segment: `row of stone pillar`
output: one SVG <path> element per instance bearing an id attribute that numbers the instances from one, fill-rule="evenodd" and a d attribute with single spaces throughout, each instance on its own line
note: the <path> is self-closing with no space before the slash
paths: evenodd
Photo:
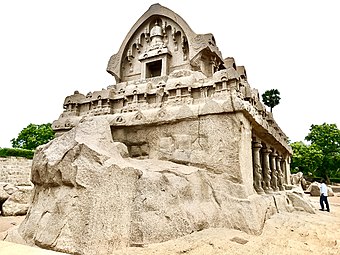
<path id="1" fill-rule="evenodd" d="M 285 182 L 284 173 L 283 175 L 282 166 L 285 160 L 283 160 L 282 156 L 277 153 L 276 151 L 262 145 L 262 143 L 257 141 L 253 143 L 253 166 L 254 188 L 258 194 L 270 193 L 285 190 L 284 186 Z"/>

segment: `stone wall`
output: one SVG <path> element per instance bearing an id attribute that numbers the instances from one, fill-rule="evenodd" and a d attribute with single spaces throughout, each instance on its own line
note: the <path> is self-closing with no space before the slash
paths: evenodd
<path id="1" fill-rule="evenodd" d="M 30 179 L 30 175 L 31 171 L 32 161 L 31 159 L 13 157 L 1 158 L 0 156 L 0 182 L 7 183 L 9 183 L 17 186 L 26 185 L 31 185 Z"/>
<path id="2" fill-rule="evenodd" d="M 147 158 L 154 159 L 166 160 L 190 166 L 195 166 L 203 168 L 214 174 L 222 174 L 225 178 L 234 183 L 243 184 L 235 195 L 240 198 L 245 198 L 254 193 L 253 189 L 252 167 L 251 129 L 249 121 L 243 117 L 242 113 L 236 114 L 232 113 L 223 115 L 219 114 L 199 116 L 181 120 L 163 125 L 149 125 L 125 126 L 121 127 L 113 126 L 111 128 L 113 140 L 123 143 L 128 147 L 130 157 L 145 159 Z M 242 121 L 242 129 L 237 125 Z"/>

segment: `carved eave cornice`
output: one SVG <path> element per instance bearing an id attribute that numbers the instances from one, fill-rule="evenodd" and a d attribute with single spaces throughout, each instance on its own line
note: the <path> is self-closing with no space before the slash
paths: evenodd
<path id="1" fill-rule="evenodd" d="M 68 104 L 77 104 L 83 102 L 85 99 L 85 95 L 82 94 L 76 91 L 73 95 L 67 96 L 64 101 L 64 106 Z"/>
<path id="2" fill-rule="evenodd" d="M 152 85 L 148 83 L 143 83 L 145 84 L 139 84 L 137 85 L 131 84 L 125 87 L 125 95 L 128 96 L 138 94 L 136 95 L 143 94 L 149 94 L 151 90 L 152 86 Z"/>
<path id="3" fill-rule="evenodd" d="M 213 80 L 218 82 L 222 81 L 235 80 L 240 80 L 240 76 L 238 72 L 233 68 L 229 67 L 231 68 L 223 69 L 214 73 L 213 76 Z"/>
<path id="4" fill-rule="evenodd" d="M 246 80 L 247 80 L 247 76 L 245 67 L 243 66 L 237 66 L 236 69 L 240 76 L 244 78 Z"/>
<path id="5" fill-rule="evenodd" d="M 171 74 L 170 75 L 166 83 L 165 89 L 169 91 L 174 89 L 186 87 L 193 87 L 194 84 L 201 80 L 203 82 L 206 78 L 206 77 L 203 73 L 196 71 L 192 71 L 188 70 L 184 72 L 182 71 L 176 71 Z"/>

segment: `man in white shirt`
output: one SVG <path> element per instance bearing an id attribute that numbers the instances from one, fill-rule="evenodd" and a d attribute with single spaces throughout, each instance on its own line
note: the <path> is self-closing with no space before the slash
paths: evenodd
<path id="1" fill-rule="evenodd" d="M 323 178 L 321 181 L 322 183 L 320 187 L 320 204 L 321 208 L 320 210 L 324 211 L 324 203 L 326 206 L 326 208 L 328 212 L 330 212 L 328 200 L 328 189 L 325 183 L 325 181 Z"/>

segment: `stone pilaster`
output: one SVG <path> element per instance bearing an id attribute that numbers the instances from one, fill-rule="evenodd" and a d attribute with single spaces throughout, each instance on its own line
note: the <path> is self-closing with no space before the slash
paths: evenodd
<path id="1" fill-rule="evenodd" d="M 269 155 L 271 152 L 271 150 L 267 148 L 265 148 L 262 150 L 263 162 L 263 186 L 264 192 L 268 193 L 272 193 L 273 191 L 271 187 L 271 173 L 270 166 Z"/>
<path id="2" fill-rule="evenodd" d="M 279 191 L 278 184 L 278 175 L 276 167 L 276 159 L 278 155 L 274 150 L 273 150 L 271 154 L 270 155 L 270 159 L 271 177 L 271 186 L 275 192 L 278 191 Z"/>
<path id="3" fill-rule="evenodd" d="M 281 169 L 281 165 L 282 157 L 280 156 L 278 156 L 276 160 L 276 168 L 278 175 L 278 187 L 280 191 L 284 191 L 285 189 L 283 185 L 284 181 L 284 177 Z"/>
<path id="4" fill-rule="evenodd" d="M 254 187 L 255 189 L 258 194 L 264 194 L 264 191 L 262 187 L 262 170 L 260 158 L 260 151 L 262 147 L 261 143 L 259 142 L 253 142 L 253 169 Z"/>
<path id="5" fill-rule="evenodd" d="M 282 165 L 283 169 L 282 167 L 284 178 L 284 183 L 288 185 L 291 185 L 290 176 L 290 157 L 291 156 L 287 155 L 285 156 L 284 156 L 282 161 Z"/>

